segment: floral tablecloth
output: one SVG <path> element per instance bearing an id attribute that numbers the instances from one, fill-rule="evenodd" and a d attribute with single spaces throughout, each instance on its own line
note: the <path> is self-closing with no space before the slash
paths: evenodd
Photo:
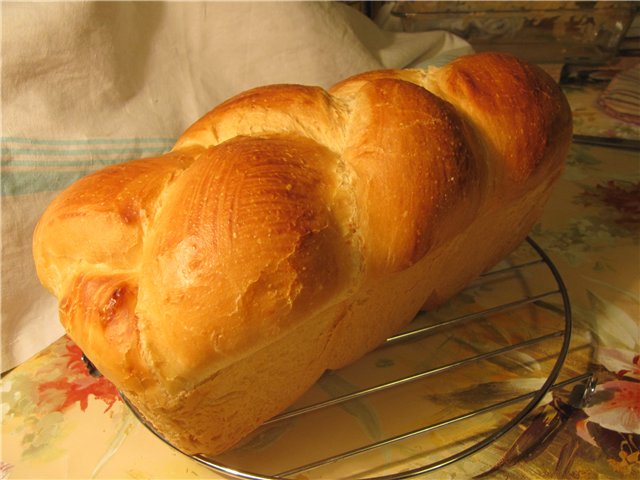
<path id="1" fill-rule="evenodd" d="M 640 230 L 640 155 L 637 151 L 573 144 L 564 175 L 532 237 L 552 259 L 566 283 L 572 306 L 574 333 L 560 380 L 591 372 L 598 383 L 586 402 L 571 400 L 571 387 L 548 394 L 525 420 L 486 449 L 424 477 L 439 478 L 466 478 L 483 474 L 493 478 L 638 478 L 640 474 L 640 253 L 638 242 Z M 2 478 L 221 478 L 219 474 L 172 449 L 142 426 L 106 379 L 89 375 L 78 348 L 66 336 L 2 378 Z M 418 393 L 434 412 L 444 412 L 506 389 L 516 392 L 544 376 L 544 365 L 555 357 L 553 352 L 546 357 L 523 352 L 509 356 L 496 374 L 476 365 L 448 375 L 446 382 L 433 382 Z M 576 133 L 640 139 L 637 127 L 608 118 L 597 106 L 598 87 L 571 87 L 566 90 L 574 111 Z M 452 343 L 472 351 L 505 338 L 511 341 L 520 334 L 504 326 L 514 321 L 507 313 L 492 317 L 491 327 L 483 327 L 464 341 L 464 331 L 445 337 L 432 336 L 427 356 L 446 356 Z M 344 373 L 330 374 L 319 383 L 317 395 L 345 391 L 371 368 L 382 375 L 401 366 L 398 360 L 374 353 L 362 364 Z M 353 420 L 363 436 L 377 438 L 386 427 L 382 413 L 364 402 L 339 407 L 347 422 Z M 503 289 L 486 282 L 473 285 L 431 317 L 439 318 L 453 308 L 465 311 L 505 293 Z M 285 436 L 284 428 L 272 428 L 242 447 L 261 462 L 271 462 L 269 445 Z M 558 299 L 549 301 L 531 326 L 519 328 L 542 329 L 558 309 Z M 317 441 L 330 444 L 342 442 L 339 428 L 319 435 Z M 324 478 L 362 475 L 330 467 Z M 425 461 L 411 454 L 411 445 L 403 450 L 407 464 L 417 465 Z M 406 404 L 395 410 L 394 419 L 401 423 L 412 406 Z M 399 464 L 396 452 L 386 452 L 381 462 Z M 479 422 L 490 429 L 496 417 Z M 432 441 L 445 449 L 443 436 Z M 314 478 L 313 471 L 294 478 Z M 537 272 L 528 280 L 536 284 Z"/>

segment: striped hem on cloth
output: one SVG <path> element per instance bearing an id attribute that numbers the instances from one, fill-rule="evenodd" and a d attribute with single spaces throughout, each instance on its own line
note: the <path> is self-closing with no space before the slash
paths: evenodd
<path id="1" fill-rule="evenodd" d="M 614 77 L 598 100 L 598 104 L 610 115 L 617 119 L 640 126 L 640 90 L 638 87 L 640 84 L 640 62 L 629 69 L 619 73 Z"/>
<path id="2" fill-rule="evenodd" d="M 125 138 L 91 139 L 46 139 L 22 137 L 0 137 L 0 158 L 1 192 L 2 196 L 30 194 L 40 192 L 61 190 L 83 176 L 106 166 L 134 159 L 157 156 L 170 150 L 176 138 Z"/>

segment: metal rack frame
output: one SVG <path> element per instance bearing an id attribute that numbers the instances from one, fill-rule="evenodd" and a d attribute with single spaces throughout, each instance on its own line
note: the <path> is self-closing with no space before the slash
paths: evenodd
<path id="1" fill-rule="evenodd" d="M 193 460 L 226 476 L 247 480 L 284 480 L 302 472 L 306 472 L 331 463 L 341 461 L 365 452 L 472 418 L 529 399 L 528 403 L 506 423 L 469 447 L 445 458 L 402 472 L 376 477 L 369 477 L 365 480 L 397 480 L 413 477 L 437 470 L 468 457 L 493 443 L 525 419 L 548 392 L 574 383 L 591 379 L 591 375 L 586 373 L 555 384 L 568 352 L 571 338 L 572 320 L 570 301 L 566 287 L 557 268 L 539 245 L 529 237 L 525 240 L 538 256 L 536 260 L 485 273 L 485 277 L 525 268 L 533 265 L 546 264 L 558 287 L 535 296 L 530 296 L 476 313 L 464 315 L 433 325 L 414 329 L 389 338 L 380 348 L 420 335 L 425 335 L 436 329 L 448 328 L 475 318 L 481 318 L 541 301 L 545 297 L 559 294 L 562 299 L 565 326 L 559 330 L 441 366 L 325 401 L 283 413 L 267 421 L 265 425 L 292 418 L 398 386 L 483 360 L 499 356 L 512 351 L 562 337 L 562 343 L 552 368 L 542 386 L 537 390 L 489 405 L 449 419 L 423 426 L 411 431 L 307 464 L 270 476 L 246 471 L 219 463 L 203 455 L 189 455 Z M 123 401 L 146 427 L 164 442 L 179 451 L 155 430 L 130 403 L 123 394 Z"/>

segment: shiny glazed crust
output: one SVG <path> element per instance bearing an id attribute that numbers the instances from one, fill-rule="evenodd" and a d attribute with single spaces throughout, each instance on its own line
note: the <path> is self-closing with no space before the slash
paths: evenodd
<path id="1" fill-rule="evenodd" d="M 168 154 L 112 166 L 79 180 L 59 195 L 46 211 L 35 230 L 33 250 L 40 281 L 59 299 L 61 321 L 68 333 L 94 363 L 172 443 L 188 453 L 216 454 L 229 448 L 269 418 L 286 408 L 327 369 L 338 368 L 359 358 L 412 319 L 421 306 L 436 307 L 518 245 L 538 219 L 555 180 L 560 175 L 571 137 L 571 112 L 557 85 L 541 70 L 507 55 L 486 53 L 463 57 L 439 69 L 366 72 L 328 89 L 293 85 L 268 86 L 245 92 L 216 107 L 186 130 Z"/>

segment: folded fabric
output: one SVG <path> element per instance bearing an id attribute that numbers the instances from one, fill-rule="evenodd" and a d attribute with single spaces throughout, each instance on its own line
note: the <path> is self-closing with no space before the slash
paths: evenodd
<path id="1" fill-rule="evenodd" d="M 45 347 L 63 333 L 58 323 L 54 299 L 39 285 L 31 256 L 31 233 L 42 211 L 61 189 L 78 178 L 104 166 L 136 158 L 157 155 L 170 149 L 174 139 L 193 121 L 226 98 L 254 86 L 272 83 L 301 83 L 326 87 L 352 74 L 371 69 L 415 67 L 444 64 L 456 56 L 472 52 L 467 42 L 445 32 L 401 33 L 384 31 L 356 10 L 337 2 L 230 3 L 112 2 L 26 3 L 2 3 L 2 198 L 2 371 L 6 371 Z"/>
<path id="2" fill-rule="evenodd" d="M 640 84 L 640 62 L 633 66 L 617 74 L 611 81 L 605 90 L 598 99 L 598 103 L 606 113 L 616 119 L 636 125 L 640 125 L 640 90 L 638 87 Z"/>

